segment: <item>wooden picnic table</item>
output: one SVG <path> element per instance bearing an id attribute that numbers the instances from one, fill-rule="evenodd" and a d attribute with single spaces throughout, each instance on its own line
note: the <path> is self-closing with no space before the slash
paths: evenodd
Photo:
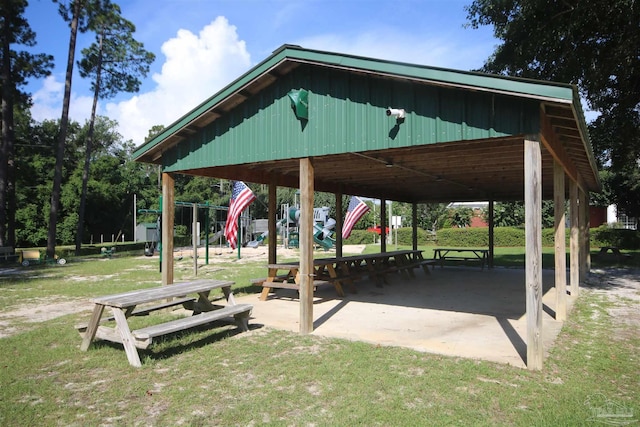
<path id="1" fill-rule="evenodd" d="M 339 297 L 344 297 L 343 285 L 347 285 L 353 293 L 357 292 L 353 282 L 366 275 L 379 286 L 386 282 L 386 274 L 392 272 L 399 272 L 408 278 L 414 277 L 413 268 L 423 267 L 424 271 L 429 274 L 428 265 L 434 261 L 424 259 L 421 250 L 401 250 L 399 251 L 314 259 L 314 287 L 323 284 L 332 283 Z M 300 282 L 298 261 L 289 263 L 273 264 L 267 265 L 268 273 L 266 279 L 255 279 L 254 284 L 261 284 L 263 288 L 260 299 L 265 301 L 273 288 L 299 289 Z"/>
<path id="2" fill-rule="evenodd" d="M 434 251 L 433 260 L 439 263 L 442 268 L 444 265 L 445 261 L 449 260 L 456 261 L 478 261 L 483 270 L 488 257 L 489 249 L 465 248 L 435 248 Z"/>
<path id="3" fill-rule="evenodd" d="M 244 331 L 248 331 L 248 318 L 253 307 L 249 304 L 236 304 L 231 288 L 234 282 L 204 279 L 190 282 L 179 283 L 163 286 L 98 297 L 91 300 L 95 305 L 89 324 L 77 326 L 82 338 L 81 351 L 87 351 L 94 339 L 101 339 L 123 344 L 129 363 L 133 366 L 140 368 L 141 364 L 137 348 L 146 349 L 156 337 L 191 328 L 229 317 L 234 317 L 240 329 Z M 181 304 L 194 312 L 192 316 L 150 326 L 132 331 L 127 320 L 132 316 L 148 314 L 153 311 Z M 214 305 L 209 298 L 210 292 L 215 289 L 222 289 L 226 300 L 226 306 Z M 103 317 L 104 307 L 109 307 L 112 313 L 112 317 Z M 115 327 L 100 325 L 115 320 Z M 150 307 L 144 305 L 149 303 L 158 303 Z M 188 297 L 194 294 L 198 297 Z"/>
<path id="4" fill-rule="evenodd" d="M 615 246 L 604 246 L 600 247 L 599 255 L 602 256 L 606 256 L 609 252 L 620 260 L 631 257 L 630 256 L 630 254 L 626 254 L 621 252 L 619 248 Z"/>

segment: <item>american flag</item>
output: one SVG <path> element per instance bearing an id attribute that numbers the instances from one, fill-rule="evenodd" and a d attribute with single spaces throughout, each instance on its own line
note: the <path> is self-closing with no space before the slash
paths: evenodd
<path id="1" fill-rule="evenodd" d="M 229 206 L 227 219 L 224 231 L 225 237 L 231 248 L 234 249 L 237 247 L 238 223 L 238 219 L 243 211 L 256 197 L 250 189 L 243 181 L 234 181 L 232 188 L 232 194 Z"/>
<path id="2" fill-rule="evenodd" d="M 346 239 L 349 237 L 354 226 L 361 218 L 364 214 L 371 209 L 359 198 L 355 196 L 352 196 L 349 204 L 343 226 L 342 233 L 342 238 Z"/>

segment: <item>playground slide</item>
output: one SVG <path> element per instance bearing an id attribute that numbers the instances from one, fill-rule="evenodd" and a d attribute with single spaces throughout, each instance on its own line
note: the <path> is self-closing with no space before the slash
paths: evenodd
<path id="1" fill-rule="evenodd" d="M 322 247 L 325 251 L 335 247 L 335 240 L 330 237 L 332 230 L 335 225 L 335 220 L 332 218 L 328 218 L 324 217 L 319 220 L 320 223 L 324 223 L 324 227 L 317 222 L 314 225 L 313 239 L 316 244 Z M 265 232 L 255 240 L 248 242 L 246 246 L 249 247 L 254 248 L 258 247 L 267 236 L 269 232 Z M 298 224 L 300 212 L 298 208 L 291 208 L 289 211 L 289 220 Z M 286 218 L 277 222 L 276 225 L 277 231 L 287 220 Z M 316 210 L 314 210 L 314 219 L 318 220 L 315 216 Z M 328 211 L 328 208 L 323 208 L 323 210 Z M 297 243 L 295 245 L 297 248 Z"/>
<path id="2" fill-rule="evenodd" d="M 326 251 L 334 247 L 335 243 L 335 240 L 329 236 L 323 237 L 325 235 L 323 227 L 317 224 L 314 224 L 314 232 L 313 236 L 314 242 L 322 247 Z"/>
<path id="3" fill-rule="evenodd" d="M 335 244 L 335 240 L 329 236 L 323 237 L 324 231 L 322 227 L 316 224 L 314 227 L 314 233 L 313 238 L 315 243 L 322 247 L 325 251 L 331 249 Z M 267 236 L 267 231 L 256 240 L 248 242 L 246 246 L 252 248 L 258 247 Z"/>

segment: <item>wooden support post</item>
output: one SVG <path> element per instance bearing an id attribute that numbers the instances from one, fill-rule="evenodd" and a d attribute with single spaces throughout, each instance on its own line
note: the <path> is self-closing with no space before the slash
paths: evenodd
<path id="1" fill-rule="evenodd" d="M 172 174 L 166 173 L 162 173 L 162 231 L 162 262 L 161 266 L 162 274 L 162 284 L 166 285 L 174 283 L 174 260 L 173 256 L 174 242 L 174 231 L 175 203 L 174 178 Z"/>
<path id="2" fill-rule="evenodd" d="M 418 248 L 417 217 L 417 205 L 416 203 L 412 203 L 412 246 L 413 250 L 417 250 Z"/>
<path id="3" fill-rule="evenodd" d="M 313 330 L 313 275 L 314 271 L 313 266 L 313 226 L 314 222 L 313 218 L 314 198 L 314 170 L 311 158 L 301 158 L 300 163 L 300 217 L 299 221 L 300 273 L 299 297 L 300 301 L 300 333 L 305 334 L 310 334 Z"/>
<path id="4" fill-rule="evenodd" d="M 387 225 L 386 216 L 386 199 L 380 199 L 380 225 L 381 229 L 380 240 L 380 252 L 386 252 L 386 223 Z"/>
<path id="5" fill-rule="evenodd" d="M 588 275 L 587 262 L 587 255 L 589 246 L 588 237 L 588 226 L 587 222 L 588 208 L 588 197 L 586 192 L 579 190 L 579 252 L 580 256 L 579 261 L 579 269 L 580 283 L 584 283 Z"/>
<path id="6" fill-rule="evenodd" d="M 585 220 L 585 248 L 586 266 L 587 274 L 589 274 L 591 269 L 591 264 L 590 241 L 590 220 L 589 193 L 586 193 L 585 207 L 586 211 Z"/>
<path id="7" fill-rule="evenodd" d="M 275 179 L 271 178 L 269 185 L 268 202 L 268 264 L 277 264 L 277 241 L 278 237 L 276 224 L 277 218 L 277 210 L 276 206 L 277 202 L 277 185 Z"/>
<path id="8" fill-rule="evenodd" d="M 491 198 L 488 202 L 488 242 L 489 246 L 488 251 L 489 249 L 488 256 L 488 268 L 493 268 L 494 264 L 494 247 L 495 243 L 494 236 L 494 200 Z"/>
<path id="9" fill-rule="evenodd" d="M 526 248 L 525 262 L 526 272 L 526 305 L 527 327 L 527 367 L 532 370 L 542 370 L 543 358 L 542 327 L 542 258 L 541 254 L 542 240 L 541 226 L 542 220 L 541 210 L 542 206 L 541 175 L 541 149 L 540 142 L 532 140 L 524 140 L 525 211 L 525 226 Z"/>
<path id="10" fill-rule="evenodd" d="M 198 243 L 199 237 L 197 234 L 198 212 L 198 204 L 193 202 L 192 209 L 193 207 L 192 230 L 192 241 L 194 258 L 193 263 L 193 272 L 194 276 L 197 276 L 198 268 L 197 252 L 198 248 Z"/>
<path id="11" fill-rule="evenodd" d="M 566 270 L 566 255 L 565 200 L 565 175 L 563 167 L 558 161 L 554 161 L 554 224 L 555 232 L 554 236 L 555 248 L 554 252 L 555 258 L 555 278 L 556 298 L 555 319 L 561 321 L 566 320 L 567 310 L 567 293 Z"/>
<path id="12" fill-rule="evenodd" d="M 570 181 L 569 185 L 570 203 L 570 292 L 572 296 L 577 296 L 579 291 L 579 241 L 578 237 L 579 233 L 578 194 L 578 184 L 574 181 Z"/>
<path id="13" fill-rule="evenodd" d="M 336 257 L 343 257 L 343 252 L 342 248 L 343 244 L 342 235 L 343 222 L 344 218 L 342 212 L 342 192 L 335 193 L 336 219 L 335 232 L 336 238 L 335 242 L 336 248 Z"/>

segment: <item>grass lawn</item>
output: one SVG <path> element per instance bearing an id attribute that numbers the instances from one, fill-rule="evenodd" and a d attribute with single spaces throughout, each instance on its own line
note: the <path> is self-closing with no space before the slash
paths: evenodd
<path id="1" fill-rule="evenodd" d="M 638 310 L 640 297 L 637 289 L 626 297 L 611 297 L 605 273 L 584 288 L 541 372 L 534 372 L 495 363 L 428 354 L 406 349 L 260 329 L 237 335 L 234 326 L 222 324 L 213 329 L 200 329 L 168 337 L 141 354 L 143 368 L 130 367 L 121 346 L 98 342 L 86 352 L 79 351 L 80 338 L 73 325 L 88 321 L 89 311 L 37 321 L 25 314 L 37 306 L 51 307 L 62 304 L 85 304 L 89 297 L 159 285 L 158 260 L 141 257 L 117 257 L 110 260 L 72 260 L 65 266 L 46 265 L 19 269 L 17 274 L 0 273 L 0 332 L 7 336 L 0 338 L 0 426 L 183 425 L 187 426 L 270 425 L 300 425 L 333 426 L 495 425 L 550 426 L 599 424 L 602 419 L 593 418 L 601 409 L 622 408 L 636 424 L 640 423 L 640 338 L 637 324 L 624 322 L 612 314 L 619 310 Z M 249 285 L 249 278 L 264 276 L 264 262 L 230 259 L 200 269 L 199 276 L 235 280 L 235 293 L 259 292 Z M 523 248 L 497 248 L 496 265 L 515 266 L 523 256 Z M 186 258 L 176 263 L 176 281 L 192 278 L 192 261 Z M 636 282 L 640 280 L 639 270 L 626 270 Z M 634 253 L 628 262 L 636 262 L 638 254 Z"/>

